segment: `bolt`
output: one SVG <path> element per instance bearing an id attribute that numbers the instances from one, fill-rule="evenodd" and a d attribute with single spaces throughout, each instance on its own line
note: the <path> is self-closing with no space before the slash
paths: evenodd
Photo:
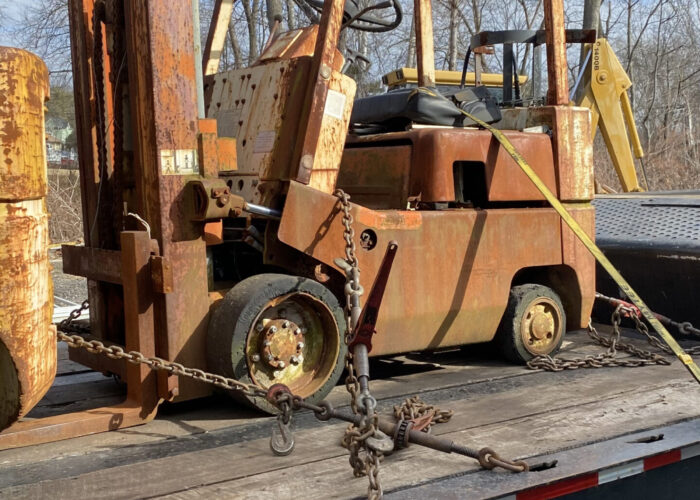
<path id="1" fill-rule="evenodd" d="M 281 375 L 281 371 L 277 370 L 275 371 L 273 371 L 273 377 L 275 378 L 279 378 Z"/>
<path id="2" fill-rule="evenodd" d="M 305 345 L 303 342 L 298 342 L 297 347 L 297 349 L 303 349 Z"/>
<path id="3" fill-rule="evenodd" d="M 266 339 L 266 340 L 263 341 L 263 346 L 269 346 L 271 345 L 271 341 Z"/>
<path id="4" fill-rule="evenodd" d="M 278 364 L 278 368 L 282 369 L 285 368 L 286 364 L 282 361 L 279 361 Z"/>
<path id="5" fill-rule="evenodd" d="M 275 326 L 271 326 L 269 330 L 269 332 L 273 334 L 277 332 L 277 327 Z"/>
<path id="6" fill-rule="evenodd" d="M 251 356 L 251 360 L 254 362 L 256 362 L 260 361 L 260 355 L 256 353 Z"/>
<path id="7" fill-rule="evenodd" d="M 288 321 L 284 321 L 282 325 L 282 328 L 289 328 L 290 324 L 290 322 Z"/>
<path id="8" fill-rule="evenodd" d="M 291 356 L 290 360 L 291 362 L 292 363 L 296 365 L 297 364 L 300 362 L 300 358 L 296 356 Z"/>
<path id="9" fill-rule="evenodd" d="M 273 361 L 275 356 L 270 353 L 269 352 L 266 356 L 266 359 L 269 361 Z"/>
<path id="10" fill-rule="evenodd" d="M 296 328 L 294 332 L 296 335 L 300 335 L 302 332 L 300 328 Z"/>

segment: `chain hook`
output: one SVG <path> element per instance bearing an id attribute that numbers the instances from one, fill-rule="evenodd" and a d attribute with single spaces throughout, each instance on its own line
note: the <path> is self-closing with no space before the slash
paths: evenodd
<path id="1" fill-rule="evenodd" d="M 270 447 L 274 454 L 278 456 L 285 456 L 290 454 L 293 450 L 295 446 L 295 442 L 291 428 L 291 423 L 292 411 L 291 406 L 286 400 L 279 403 L 280 412 L 277 417 L 277 425 L 273 430 L 270 439 Z"/>

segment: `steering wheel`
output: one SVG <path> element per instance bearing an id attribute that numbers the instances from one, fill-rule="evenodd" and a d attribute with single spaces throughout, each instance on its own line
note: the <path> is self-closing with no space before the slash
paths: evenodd
<path id="1" fill-rule="evenodd" d="M 393 30 L 401 23 L 403 14 L 400 5 L 399 0 L 385 0 L 378 3 L 361 8 L 358 0 L 346 0 L 344 7 L 343 22 L 342 29 L 349 27 L 356 30 L 368 32 L 384 32 Z M 324 0 L 296 0 L 304 3 L 320 14 L 323 10 Z M 393 8 L 393 16 L 388 20 L 368 14 L 373 11 L 386 9 Z"/>

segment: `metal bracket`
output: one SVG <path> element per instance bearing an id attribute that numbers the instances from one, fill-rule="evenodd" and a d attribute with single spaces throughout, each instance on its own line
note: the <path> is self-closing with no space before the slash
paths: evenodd
<path id="1" fill-rule="evenodd" d="M 372 337 L 376 332 L 375 328 L 381 304 L 389 276 L 398 247 L 398 243 L 392 240 L 388 245 L 386 251 L 375 280 L 352 336 L 348 342 L 348 347 L 351 351 L 358 344 L 364 344 L 367 348 L 368 354 L 372 348 L 371 342 Z"/>

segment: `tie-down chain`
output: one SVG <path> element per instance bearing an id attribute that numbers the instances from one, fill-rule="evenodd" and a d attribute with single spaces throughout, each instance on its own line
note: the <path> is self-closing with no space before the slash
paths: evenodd
<path id="1" fill-rule="evenodd" d="M 319 421 L 338 419 L 351 424 L 346 434 L 351 434 L 350 440 L 355 448 L 350 450 L 354 472 L 356 463 L 364 464 L 361 475 L 368 475 L 370 480 L 368 498 L 380 498 L 382 493 L 378 475 L 378 465 L 383 455 L 405 447 L 412 443 L 448 453 L 457 453 L 477 460 L 486 469 L 501 467 L 514 472 L 528 471 L 528 465 L 523 461 L 511 461 L 502 458 L 490 448 L 474 449 L 425 433 L 430 424 L 443 422 L 452 414 L 430 407 L 428 414 L 431 420 L 425 424 L 425 411 L 417 410 L 424 417 L 413 420 L 400 419 L 397 423 L 378 416 L 374 410 L 368 424 L 367 413 L 362 408 L 376 409 L 371 404 L 356 402 L 358 411 L 347 412 L 336 409 L 326 400 L 315 405 L 294 394 L 283 384 L 275 384 L 266 390 L 259 386 L 248 384 L 234 379 L 192 368 L 156 357 L 147 357 L 136 351 L 126 351 L 118 345 L 107 346 L 98 340 L 87 340 L 80 335 L 69 333 L 78 331 L 84 334 L 84 329 L 72 323 L 90 306 L 87 300 L 58 325 L 58 340 L 65 342 L 72 348 L 82 348 L 94 354 L 101 354 L 113 359 L 124 359 L 133 364 L 141 364 L 157 371 L 164 371 L 171 375 L 190 378 L 251 397 L 263 397 L 280 410 L 269 444 L 275 454 L 286 455 L 293 451 L 294 439 L 291 429 L 292 412 L 304 409 L 312 411 Z M 414 406 L 420 406 L 420 400 L 412 399 Z"/>
<path id="2" fill-rule="evenodd" d="M 336 194 L 339 198 L 343 212 L 345 259 L 336 259 L 335 263 L 347 274 L 345 287 L 347 324 L 345 339 L 348 349 L 345 362 L 347 373 L 345 384 L 351 398 L 351 413 L 335 409 L 327 400 L 315 405 L 292 393 L 285 385 L 276 384 L 267 389 L 155 357 L 147 357 L 136 351 L 127 352 L 118 345 L 106 346 L 98 340 L 85 340 L 82 336 L 67 333 L 85 333 L 85 329 L 72 324 L 89 305 L 87 300 L 58 325 L 58 340 L 66 342 L 71 348 L 83 348 L 92 353 L 103 354 L 112 359 L 123 359 L 177 376 L 190 378 L 251 397 L 263 397 L 280 410 L 270 441 L 270 447 L 276 455 L 287 455 L 293 451 L 294 441 L 291 426 L 293 412 L 303 409 L 312 411 L 319 421 L 337 419 L 350 423 L 341 442 L 350 451 L 350 462 L 357 477 L 367 475 L 369 480 L 368 498 L 379 498 L 383 495 L 379 477 L 379 464 L 383 457 L 412 443 L 448 453 L 457 453 L 477 460 L 486 469 L 501 467 L 514 472 L 527 471 L 529 466 L 523 461 L 505 460 L 490 448 L 473 449 L 427 433 L 431 426 L 448 420 L 453 414 L 424 403 L 416 396 L 406 399 L 402 405 L 394 407 L 394 421 L 378 417 L 377 404 L 369 389 L 369 354 L 379 308 L 393 260 L 398 247 L 394 241 L 390 243 L 364 309 L 359 302 L 364 290 L 360 283 L 360 272 L 355 250 L 353 222 L 348 195 L 339 190 Z M 597 299 L 606 301 L 616 307 L 612 317 L 613 333 L 609 338 L 603 337 L 589 324 L 589 334 L 594 341 L 608 348 L 607 353 L 578 359 L 562 359 L 540 356 L 527 363 L 530 368 L 557 371 L 584 367 L 625 366 L 631 367 L 653 364 L 671 364 L 663 356 L 620 342 L 620 324 L 623 317 L 632 318 L 637 329 L 655 347 L 666 353 L 672 350 L 650 334 L 638 308 L 626 302 L 597 294 Z M 688 323 L 678 323 L 656 314 L 661 323 L 677 327 L 682 334 L 698 336 L 700 332 Z M 616 359 L 618 350 L 625 351 L 639 359 Z M 692 355 L 700 353 L 698 346 L 687 351 Z"/>
<path id="3" fill-rule="evenodd" d="M 344 339 L 348 347 L 345 363 L 347 373 L 345 384 L 351 398 L 350 405 L 351 413 L 337 410 L 327 400 L 315 405 L 294 394 L 284 384 L 275 384 L 267 389 L 156 357 L 147 357 L 136 351 L 126 352 L 122 347 L 115 345 L 107 346 L 97 340 L 86 340 L 82 336 L 69 333 L 85 333 L 83 329 L 71 324 L 90 306 L 87 300 L 58 325 L 58 340 L 66 342 L 71 348 L 83 348 L 92 353 L 104 355 L 112 359 L 124 359 L 133 364 L 143 364 L 154 370 L 165 371 L 171 375 L 190 378 L 251 397 L 263 397 L 280 410 L 270 441 L 271 450 L 278 455 L 287 455 L 293 451 L 294 441 L 291 426 L 293 412 L 303 409 L 311 410 L 319 421 L 338 419 L 349 423 L 341 444 L 350 451 L 350 463 L 356 477 L 367 476 L 369 481 L 368 498 L 380 498 L 383 494 L 379 478 L 379 465 L 383 457 L 412 443 L 447 453 L 456 453 L 475 459 L 486 469 L 500 467 L 515 472 L 528 471 L 528 464 L 520 460 L 515 461 L 504 459 L 489 447 L 474 449 L 427 433 L 433 424 L 446 422 L 453 414 L 424 403 L 416 396 L 408 399 L 399 407 L 394 407 L 395 422 L 379 417 L 377 410 L 377 401 L 371 394 L 369 386 L 370 373 L 368 356 L 380 305 L 398 245 L 394 241 L 390 243 L 364 308 L 361 307 L 360 297 L 365 293 L 360 283 L 360 272 L 355 250 L 353 223 L 348 195 L 339 190 L 336 194 L 340 200 L 343 213 L 345 259 L 336 259 L 335 263 L 346 272 L 345 294 L 346 298 L 347 330 Z"/>

